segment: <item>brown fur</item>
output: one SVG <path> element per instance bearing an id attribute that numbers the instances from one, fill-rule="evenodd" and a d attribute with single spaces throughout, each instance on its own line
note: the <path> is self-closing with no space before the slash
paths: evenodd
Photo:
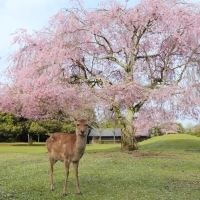
<path id="1" fill-rule="evenodd" d="M 81 119 L 76 121 L 77 124 L 76 129 L 76 134 L 56 133 L 53 134 L 47 139 L 46 144 L 48 150 L 50 165 L 50 178 L 51 190 L 54 190 L 53 179 L 53 166 L 57 161 L 61 161 L 65 163 L 66 177 L 65 182 L 63 190 L 63 195 L 67 195 L 67 181 L 69 173 L 69 168 L 70 162 L 73 162 L 74 172 L 75 170 L 76 182 L 76 189 L 78 194 L 82 194 L 80 190 L 78 176 L 78 169 L 79 161 L 84 153 L 85 148 L 86 146 L 88 130 L 88 120 L 84 119 Z"/>

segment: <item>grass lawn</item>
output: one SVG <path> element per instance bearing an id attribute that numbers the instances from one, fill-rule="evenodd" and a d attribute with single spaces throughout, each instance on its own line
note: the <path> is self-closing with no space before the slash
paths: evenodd
<path id="1" fill-rule="evenodd" d="M 59 162 L 55 164 L 54 177 L 55 191 L 50 191 L 49 180 L 49 165 L 47 155 L 47 151 L 44 145 L 34 146 L 27 146 L 23 144 L 12 144 L 0 143 L 0 199 L 31 200 L 70 199 L 74 200 L 78 199 L 97 200 L 170 200 L 200 200 L 200 138 L 192 136 L 179 134 L 177 135 L 169 135 L 156 137 L 140 143 L 140 150 L 132 152 L 120 152 L 120 144 L 108 144 L 88 145 L 85 153 L 80 162 L 79 173 L 80 186 L 83 192 L 83 196 L 76 195 L 74 174 L 72 165 L 71 164 L 68 186 L 68 196 L 62 197 L 62 190 L 65 176 L 63 163 Z"/>

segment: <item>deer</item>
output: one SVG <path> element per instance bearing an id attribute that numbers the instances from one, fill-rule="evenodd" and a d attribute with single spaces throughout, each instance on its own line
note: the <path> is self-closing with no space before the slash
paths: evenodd
<path id="1" fill-rule="evenodd" d="M 76 186 L 76 190 L 78 195 L 82 195 L 82 193 L 80 189 L 78 175 L 78 170 L 79 162 L 83 155 L 86 147 L 88 131 L 89 131 L 88 124 L 88 123 L 90 119 L 86 119 L 75 119 L 76 125 L 76 134 L 72 134 L 64 133 L 60 132 L 54 133 L 46 140 L 46 146 L 48 151 L 48 155 L 50 164 L 50 187 L 52 191 L 54 190 L 53 175 L 53 168 L 54 164 L 58 161 L 64 162 L 66 176 L 63 189 L 63 196 L 67 196 L 67 181 L 68 181 L 70 162 L 71 164 L 72 161 L 75 174 Z"/>

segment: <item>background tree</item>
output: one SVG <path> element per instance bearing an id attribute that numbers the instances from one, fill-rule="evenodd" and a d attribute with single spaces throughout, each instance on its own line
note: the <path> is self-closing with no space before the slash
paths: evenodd
<path id="1" fill-rule="evenodd" d="M 190 128 L 188 128 L 187 133 L 191 135 L 193 135 L 199 137 L 200 137 L 200 125 L 198 124 L 194 126 L 191 126 L 191 123 L 190 126 L 189 124 Z"/>
<path id="2" fill-rule="evenodd" d="M 180 133 L 185 133 L 186 131 L 182 124 L 180 123 L 176 123 L 178 127 L 177 132 Z"/>
<path id="3" fill-rule="evenodd" d="M 10 66 L 6 72 L 12 81 L 8 88 L 2 87 L 1 98 L 1 110 L 5 111 L 11 111 L 21 116 L 33 119 L 55 116 L 61 110 L 66 113 L 71 114 L 78 110 L 80 111 L 92 107 L 96 110 L 107 109 L 114 116 L 122 131 L 122 149 L 132 150 L 137 148 L 134 138 L 134 133 L 146 132 L 149 128 L 165 121 L 173 121 L 178 118 L 187 117 L 199 118 L 199 88 L 200 84 L 199 73 L 199 61 L 200 9 L 199 5 L 190 4 L 179 0 L 145 0 L 132 8 L 128 7 L 127 2 L 123 5 L 114 0 L 110 0 L 99 5 L 98 9 L 88 10 L 78 1 L 74 1 L 73 9 L 63 9 L 51 18 L 50 22 L 45 28 L 30 35 L 23 29 L 17 31 L 13 42 L 19 44 L 19 50 L 10 57 Z M 102 110 L 99 115 L 103 114 Z"/>
<path id="4" fill-rule="evenodd" d="M 60 132 L 62 128 L 63 123 L 62 122 L 62 121 L 57 120 L 53 119 L 55 120 L 47 119 L 42 119 L 44 120 L 39 120 L 37 121 L 41 127 L 42 126 L 46 131 L 47 129 L 47 133 L 50 134 L 56 132 Z"/>
<path id="5" fill-rule="evenodd" d="M 38 123 L 34 121 L 32 121 L 28 132 L 28 144 L 31 145 L 32 145 L 33 141 L 33 135 L 37 135 L 38 139 L 37 141 L 39 142 L 39 138 L 40 134 L 47 134 L 47 130 L 42 126 Z"/>
<path id="6" fill-rule="evenodd" d="M 71 133 L 75 133 L 75 128 L 76 130 L 75 123 L 73 122 L 68 118 L 69 119 L 66 119 L 63 121 L 61 130 L 62 132 Z"/>
<path id="7" fill-rule="evenodd" d="M 75 131 L 75 127 L 74 122 L 73 122 L 68 118 L 61 120 L 63 121 L 52 119 L 47 119 L 39 120 L 35 121 L 16 116 L 12 114 L 6 113 L 0 113 L 0 142 L 27 142 L 27 137 L 28 139 L 28 144 L 32 144 L 34 139 L 34 141 L 38 141 L 40 140 L 44 142 L 51 133 L 58 132 L 63 131 L 61 132 L 74 133 Z"/>
<path id="8" fill-rule="evenodd" d="M 21 134 L 22 134 L 23 130 L 22 120 L 19 118 L 14 116 L 14 115 L 6 113 L 0 113 L 0 141 L 2 142 L 6 142 L 17 141 Z"/>
<path id="9" fill-rule="evenodd" d="M 194 126 L 194 124 L 190 122 L 186 124 L 186 129 L 185 127 L 186 132 L 191 132 Z"/>
<path id="10" fill-rule="evenodd" d="M 115 123 L 117 122 L 111 119 L 108 120 L 103 122 L 102 121 L 99 125 L 99 127 L 107 129 L 105 128 L 115 128 L 113 129 L 119 128 L 119 125 Z"/>

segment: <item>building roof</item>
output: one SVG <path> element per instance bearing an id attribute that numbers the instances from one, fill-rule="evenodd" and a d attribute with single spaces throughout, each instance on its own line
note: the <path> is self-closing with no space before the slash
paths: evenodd
<path id="1" fill-rule="evenodd" d="M 110 128 L 108 129 L 91 129 L 91 131 L 89 135 L 90 136 L 96 136 L 111 137 L 115 137 L 113 136 L 121 137 L 121 130 L 119 129 L 114 129 Z"/>

